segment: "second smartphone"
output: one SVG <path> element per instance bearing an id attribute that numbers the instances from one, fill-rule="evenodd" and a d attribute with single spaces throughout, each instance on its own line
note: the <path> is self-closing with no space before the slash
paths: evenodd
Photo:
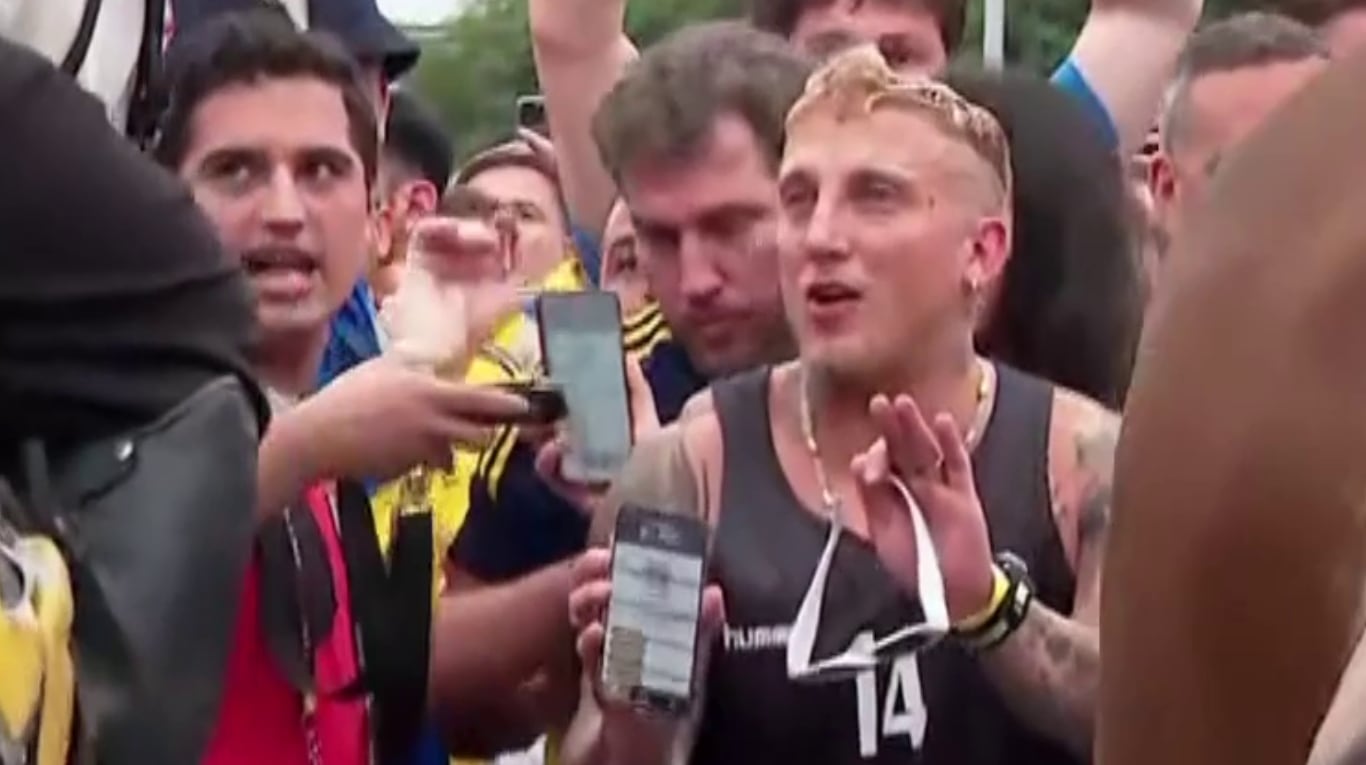
<path id="1" fill-rule="evenodd" d="M 607 291 L 543 293 L 537 301 L 537 318 L 544 364 L 549 378 L 562 394 L 568 411 L 568 446 L 562 466 L 564 478 L 581 483 L 598 484 L 610 482 L 626 462 L 632 447 L 632 429 L 619 303 L 615 294 Z"/>

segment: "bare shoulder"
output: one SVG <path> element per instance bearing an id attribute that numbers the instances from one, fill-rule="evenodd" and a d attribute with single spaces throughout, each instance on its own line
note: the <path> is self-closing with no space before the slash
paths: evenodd
<path id="1" fill-rule="evenodd" d="M 683 407 L 678 418 L 678 422 L 687 422 L 704 415 L 714 414 L 714 403 L 711 388 L 706 388 L 690 397 Z"/>
<path id="2" fill-rule="evenodd" d="M 1061 388 L 1055 388 L 1053 413 L 1050 427 L 1048 464 L 1053 510 L 1068 556 L 1075 564 L 1084 546 L 1102 535 L 1109 523 L 1115 450 L 1121 428 L 1121 417 L 1101 404 L 1081 394 Z"/>
<path id="3" fill-rule="evenodd" d="M 634 504 L 669 512 L 700 515 L 709 519 L 715 493 L 711 478 L 719 465 L 720 429 L 713 412 L 703 412 L 690 419 L 677 421 L 638 442 L 626 464 L 610 488 L 592 523 L 590 542 L 602 544 L 609 538 L 618 509 L 625 504 Z"/>
<path id="4" fill-rule="evenodd" d="M 1051 426 L 1050 443 L 1061 441 L 1077 445 L 1093 447 L 1116 441 L 1122 422 L 1121 416 L 1098 402 L 1080 393 L 1059 387 L 1054 389 L 1054 406 Z"/>

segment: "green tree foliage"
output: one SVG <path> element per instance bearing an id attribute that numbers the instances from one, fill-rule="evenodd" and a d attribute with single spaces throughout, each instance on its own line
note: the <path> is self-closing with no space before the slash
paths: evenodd
<path id="1" fill-rule="evenodd" d="M 462 157 L 512 135 L 515 119 L 514 101 L 518 95 L 537 92 L 528 31 L 527 0 L 474 0 L 467 10 L 425 39 L 423 57 L 413 77 L 415 88 L 433 102 L 457 136 L 457 153 Z M 1007 0 L 1007 57 L 1010 62 L 1046 74 L 1065 56 L 1086 17 L 1087 0 Z M 683 24 L 697 20 L 741 15 L 744 0 L 629 0 L 627 26 L 633 40 L 644 47 Z M 961 56 L 975 58 L 981 51 L 982 0 L 969 0 L 966 37 Z M 1207 16 L 1222 16 L 1258 0 L 1206 0 Z"/>
<path id="2" fill-rule="evenodd" d="M 432 102 L 456 135 L 457 156 L 465 156 L 511 136 L 515 126 L 515 98 L 520 95 L 538 92 L 528 33 L 527 0 L 475 0 L 468 9 L 424 42 L 422 59 L 412 78 L 412 86 Z M 628 5 L 627 26 L 633 40 L 644 46 L 690 21 L 739 15 L 741 7 L 739 0 L 636 0 Z"/>

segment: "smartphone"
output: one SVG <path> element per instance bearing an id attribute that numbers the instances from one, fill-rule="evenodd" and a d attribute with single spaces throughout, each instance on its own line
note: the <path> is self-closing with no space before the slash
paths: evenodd
<path id="1" fill-rule="evenodd" d="M 603 690 L 615 699 L 629 702 L 648 711 L 674 717 L 684 716 L 692 706 L 702 597 L 707 551 L 707 530 L 703 521 L 695 516 L 668 513 L 628 504 L 619 510 L 612 544 L 611 591 L 608 608 L 602 671 Z"/>
<path id="2" fill-rule="evenodd" d="M 564 396 L 558 387 L 548 384 L 524 381 L 498 384 L 499 389 L 518 396 L 527 402 L 529 411 L 525 417 L 520 419 L 519 424 L 538 425 L 544 426 L 553 424 L 565 418 L 568 410 Z"/>
<path id="3" fill-rule="evenodd" d="M 629 456 L 632 446 L 632 426 L 626 377 L 622 327 L 618 300 L 614 292 L 595 291 L 544 293 L 537 299 L 537 322 L 544 364 L 549 381 L 562 392 L 567 409 L 568 447 L 561 466 L 564 477 L 572 481 L 589 484 L 606 484 L 614 478 Z"/>
<path id="4" fill-rule="evenodd" d="M 516 123 L 517 127 L 525 128 L 539 133 L 545 134 L 548 130 L 544 98 L 539 95 L 524 95 L 517 97 L 515 102 L 516 110 Z"/>

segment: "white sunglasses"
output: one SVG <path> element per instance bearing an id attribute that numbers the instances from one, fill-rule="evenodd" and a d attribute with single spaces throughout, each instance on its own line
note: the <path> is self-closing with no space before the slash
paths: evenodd
<path id="1" fill-rule="evenodd" d="M 913 525 L 917 555 L 917 578 L 919 599 L 925 618 L 924 622 L 903 628 L 883 638 L 873 639 L 863 633 L 842 652 L 830 658 L 812 660 L 818 632 L 829 571 L 838 542 L 844 528 L 838 512 L 832 512 L 830 520 L 831 527 L 825 546 L 791 629 L 786 649 L 786 662 L 789 679 L 799 682 L 820 683 L 837 681 L 877 667 L 898 657 L 921 652 L 935 645 L 951 630 L 942 576 L 937 555 L 920 508 L 904 484 L 893 475 L 891 482 L 905 504 Z"/>

